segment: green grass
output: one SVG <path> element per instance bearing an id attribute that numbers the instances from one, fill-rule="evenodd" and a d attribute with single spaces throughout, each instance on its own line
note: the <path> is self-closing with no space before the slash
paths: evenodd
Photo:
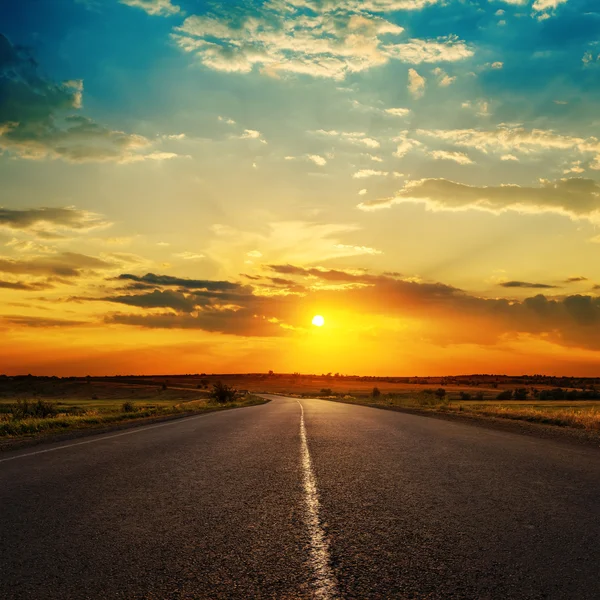
<path id="1" fill-rule="evenodd" d="M 199 390 L 159 390 L 156 386 L 146 387 L 138 386 L 133 390 L 124 386 L 120 388 L 82 384 L 84 389 L 65 389 L 65 385 L 51 391 L 55 394 L 45 394 L 42 401 L 39 395 L 32 396 L 31 390 L 25 390 L 17 396 L 0 395 L 0 438 L 36 435 L 67 430 L 99 427 L 131 421 L 156 418 L 186 413 L 199 413 L 265 403 L 264 399 L 251 395 L 243 396 L 235 402 L 219 405 L 212 403 L 207 394 Z M 33 410 L 40 403 L 51 406 L 55 414 L 44 417 L 25 415 L 23 407 Z M 75 393 L 73 397 L 67 397 L 68 392 Z"/>
<path id="2" fill-rule="evenodd" d="M 373 405 L 420 410 L 424 412 L 455 413 L 482 418 L 495 418 L 504 419 L 594 431 L 600 430 L 600 401 L 510 401 L 506 402 L 492 401 L 461 400 L 447 397 L 442 400 L 431 394 L 422 392 L 418 394 L 409 395 L 383 394 L 376 398 L 369 396 L 346 396 L 341 399 L 345 402 L 366 405 Z"/>

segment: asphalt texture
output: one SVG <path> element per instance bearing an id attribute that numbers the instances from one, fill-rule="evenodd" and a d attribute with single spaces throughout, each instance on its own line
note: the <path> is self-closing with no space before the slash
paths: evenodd
<path id="1" fill-rule="evenodd" d="M 296 399 L 275 398 L 269 404 L 188 418 L 172 422 L 0 454 L 0 599 L 289 599 L 316 598 L 494 599 L 499 598 L 600 599 L 600 450 L 437 419 L 316 400 L 301 400 L 304 415 Z"/>

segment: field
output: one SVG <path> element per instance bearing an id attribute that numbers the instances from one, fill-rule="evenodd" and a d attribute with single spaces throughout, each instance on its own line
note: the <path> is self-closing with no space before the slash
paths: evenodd
<path id="1" fill-rule="evenodd" d="M 140 382 L 132 383 L 127 381 L 117 382 L 107 380 L 43 378 L 25 377 L 21 378 L 0 378 L 0 437 L 10 437 L 101 426 L 142 419 L 155 419 L 171 415 L 206 411 L 263 402 L 250 394 L 241 396 L 236 401 L 218 405 L 211 400 L 209 386 L 180 388 L 176 386 L 169 387 L 164 383 Z"/>
<path id="2" fill-rule="evenodd" d="M 22 376 L 18 377 L 0 376 L 0 437 L 38 434 L 42 432 L 104 425 L 139 419 L 151 419 L 174 414 L 215 410 L 209 394 L 218 380 L 239 391 L 238 405 L 260 402 L 252 393 L 276 393 L 302 397 L 317 397 L 361 404 L 374 404 L 432 412 L 460 413 L 474 417 L 512 419 L 587 430 L 600 430 L 600 381 L 565 378 L 482 376 L 411 378 L 383 378 L 331 375 L 270 374 L 150 376 L 135 377 L 67 378 Z"/>

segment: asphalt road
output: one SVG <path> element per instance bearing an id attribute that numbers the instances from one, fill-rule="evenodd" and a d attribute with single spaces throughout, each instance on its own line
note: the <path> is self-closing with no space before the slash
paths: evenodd
<path id="1" fill-rule="evenodd" d="M 424 598 L 500 598 L 600 599 L 600 450 L 423 417 L 321 401 L 278 398 L 267 405 L 217 413 L 0 455 L 0 599 L 185 599 Z"/>

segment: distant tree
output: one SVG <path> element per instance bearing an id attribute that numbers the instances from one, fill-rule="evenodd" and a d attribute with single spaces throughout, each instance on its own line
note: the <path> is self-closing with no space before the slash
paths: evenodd
<path id="1" fill-rule="evenodd" d="M 320 394 L 322 395 L 329 396 L 333 395 L 333 393 L 332 389 L 328 388 L 324 388 L 320 390 Z"/>
<path id="2" fill-rule="evenodd" d="M 526 400 L 529 393 L 527 389 L 525 388 L 516 388 L 513 393 L 513 396 L 515 400 Z"/>
<path id="3" fill-rule="evenodd" d="M 478 391 L 475 395 L 475 399 L 479 401 L 485 400 L 484 399 L 484 392 L 480 391 Z"/>
<path id="4" fill-rule="evenodd" d="M 512 399 L 513 394 L 511 390 L 505 390 L 501 392 L 496 396 L 497 401 L 498 400 L 508 400 Z"/>
<path id="5" fill-rule="evenodd" d="M 460 391 L 459 394 L 461 400 L 470 400 L 471 398 L 471 394 L 467 392 L 463 391 Z"/>
<path id="6" fill-rule="evenodd" d="M 445 398 L 446 394 L 446 390 L 442 388 L 438 388 L 435 392 L 435 396 L 439 399 L 441 400 Z"/>
<path id="7" fill-rule="evenodd" d="M 219 404 L 224 404 L 229 402 L 233 402 L 237 399 L 238 393 L 234 388 L 226 385 L 219 380 L 213 385 L 213 389 L 210 393 L 210 399 Z"/>
<path id="8" fill-rule="evenodd" d="M 372 397 L 374 398 L 378 398 L 381 394 L 381 393 L 378 387 L 374 387 L 372 391 Z"/>
<path id="9" fill-rule="evenodd" d="M 273 370 L 269 370 L 268 373 L 269 376 L 273 376 L 274 375 L 274 371 Z"/>

